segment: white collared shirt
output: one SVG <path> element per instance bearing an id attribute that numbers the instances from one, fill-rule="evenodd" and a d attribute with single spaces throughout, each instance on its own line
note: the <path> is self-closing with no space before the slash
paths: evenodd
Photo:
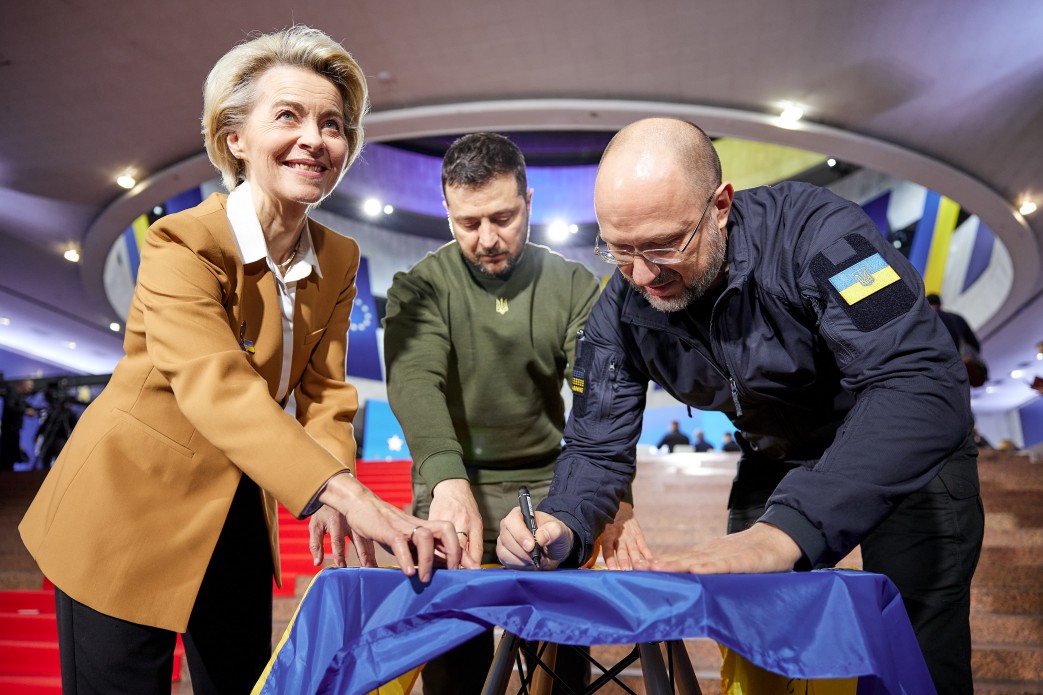
<path id="1" fill-rule="evenodd" d="M 301 234 L 300 245 L 293 261 L 282 274 L 269 254 L 266 240 L 253 205 L 251 189 L 248 181 L 244 181 L 228 195 L 226 206 L 227 216 L 243 263 L 247 264 L 264 258 L 275 280 L 278 291 L 282 318 L 283 352 L 279 384 L 275 399 L 281 404 L 288 394 L 290 370 L 292 362 L 293 326 L 297 282 L 307 277 L 314 271 L 318 277 L 322 277 L 307 223 Z"/>

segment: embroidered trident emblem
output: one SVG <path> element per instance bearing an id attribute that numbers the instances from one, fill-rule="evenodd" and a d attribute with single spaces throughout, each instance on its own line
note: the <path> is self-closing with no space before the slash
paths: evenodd
<path id="1" fill-rule="evenodd" d="M 502 315 L 507 313 L 508 309 L 508 302 L 506 298 L 497 298 L 495 307 L 497 312 Z"/>
<path id="2" fill-rule="evenodd" d="M 860 285 L 866 287 L 873 285 L 875 283 L 875 279 L 872 273 L 867 270 L 859 270 L 855 272 L 855 278 Z"/>

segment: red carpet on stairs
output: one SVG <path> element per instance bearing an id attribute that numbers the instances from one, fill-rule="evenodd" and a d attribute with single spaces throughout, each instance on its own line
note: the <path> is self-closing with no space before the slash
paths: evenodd
<path id="1" fill-rule="evenodd" d="M 0 693 L 7 695 L 61 695 L 60 669 L 53 585 L 45 580 L 46 589 L 32 590 L 0 591 Z M 178 636 L 171 682 L 179 681 L 184 648 L 180 636 Z"/>

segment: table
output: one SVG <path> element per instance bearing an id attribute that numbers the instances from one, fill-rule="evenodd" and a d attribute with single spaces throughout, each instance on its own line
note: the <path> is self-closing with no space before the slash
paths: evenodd
<path id="1" fill-rule="evenodd" d="M 935 692 L 900 597 L 890 580 L 881 575 L 851 570 L 826 570 L 759 575 L 695 575 L 642 571 L 563 570 L 540 572 L 501 569 L 437 571 L 427 586 L 395 569 L 331 568 L 317 574 L 254 692 L 264 695 L 316 693 L 364 694 L 495 625 L 523 639 L 587 645 L 666 642 L 705 636 L 735 651 L 757 666 L 789 677 L 814 679 L 859 677 L 857 695 Z"/>

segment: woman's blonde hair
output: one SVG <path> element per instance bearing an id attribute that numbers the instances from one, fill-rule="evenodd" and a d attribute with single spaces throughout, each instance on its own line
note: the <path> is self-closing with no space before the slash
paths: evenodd
<path id="1" fill-rule="evenodd" d="M 348 149 L 348 156 L 341 174 L 345 172 L 360 152 L 363 142 L 362 118 L 369 106 L 366 80 L 361 68 L 342 46 L 320 30 L 298 25 L 282 31 L 261 35 L 234 47 L 215 64 L 204 83 L 202 125 L 205 146 L 210 160 L 221 173 L 224 186 L 231 192 L 245 177 L 245 163 L 232 155 L 227 143 L 227 136 L 242 127 L 256 100 L 256 84 L 259 77 L 274 66 L 292 66 L 310 69 L 331 81 L 337 88 L 343 100 L 343 112 Z"/>

